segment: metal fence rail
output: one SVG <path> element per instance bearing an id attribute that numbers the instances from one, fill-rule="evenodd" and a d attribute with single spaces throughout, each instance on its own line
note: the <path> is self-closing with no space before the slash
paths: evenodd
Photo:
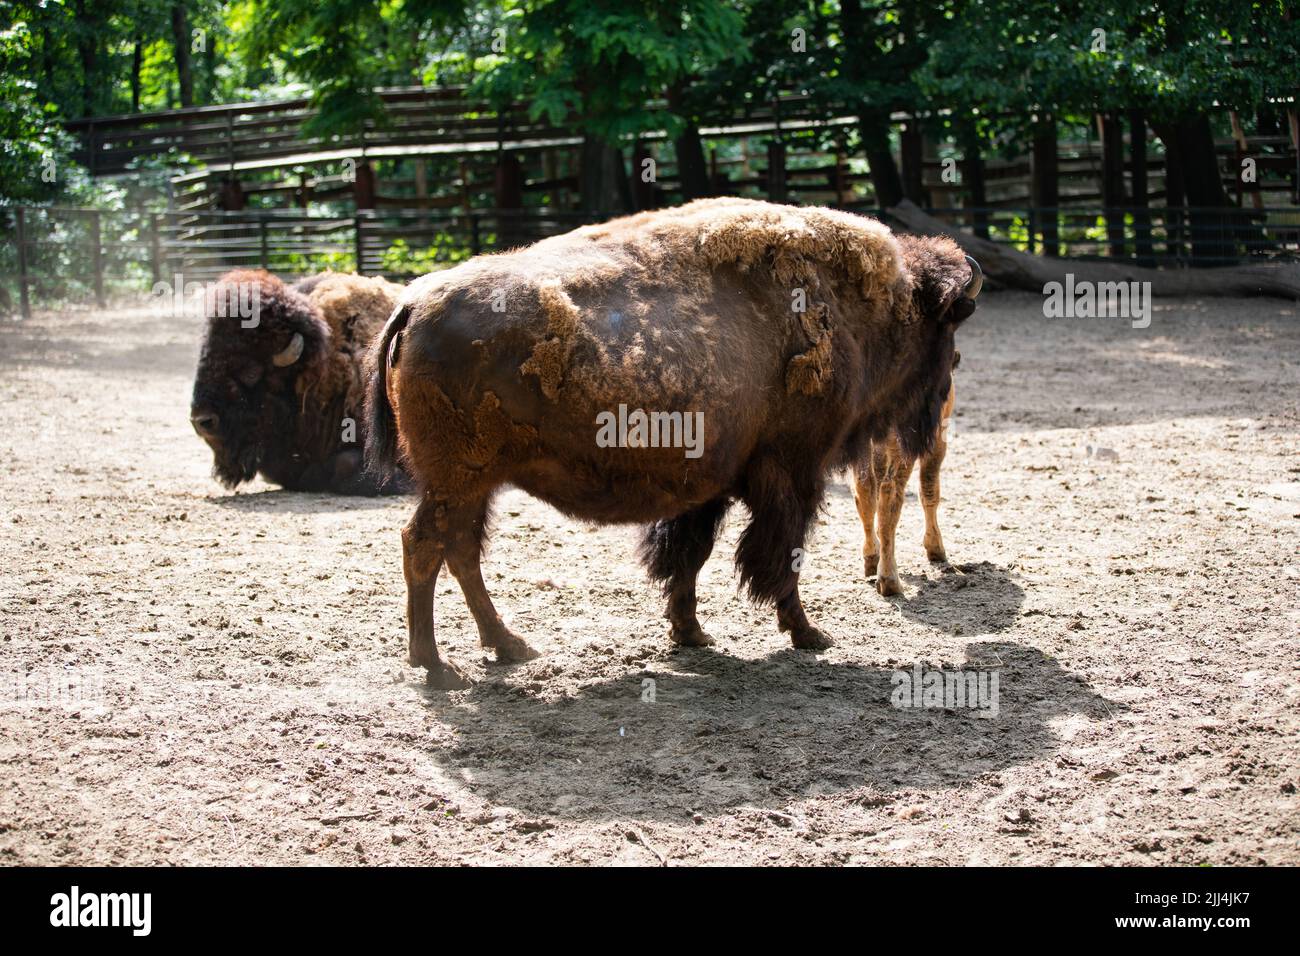
<path id="1" fill-rule="evenodd" d="M 14 206 L 0 209 L 0 314 L 30 317 L 34 303 L 94 302 L 103 306 L 110 294 L 149 291 L 160 283 L 207 282 L 234 268 L 264 268 L 289 279 L 330 268 L 405 279 L 457 263 L 479 253 L 517 247 L 594 220 L 588 213 L 543 209 L 485 210 L 389 210 L 344 216 L 278 211 L 118 211 L 49 207 Z M 1135 262 L 1151 266 L 1225 265 L 1263 258 L 1300 258 L 1300 208 L 1225 209 L 1147 208 L 1035 208 L 933 209 L 928 212 L 957 228 L 985 233 L 992 241 L 1039 254 Z M 858 207 L 854 211 L 880 216 L 881 210 Z"/>

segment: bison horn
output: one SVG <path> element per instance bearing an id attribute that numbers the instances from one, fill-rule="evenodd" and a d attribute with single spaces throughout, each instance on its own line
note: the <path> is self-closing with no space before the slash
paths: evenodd
<path id="1" fill-rule="evenodd" d="M 300 358 L 304 347 L 304 339 L 301 333 L 294 333 L 290 343 L 280 352 L 274 355 L 272 359 L 273 365 L 277 367 L 285 367 L 293 364 Z"/>
<path id="2" fill-rule="evenodd" d="M 977 297 L 982 288 L 983 280 L 983 273 L 977 261 L 972 257 L 968 255 L 965 258 L 971 270 L 971 278 L 966 288 L 964 293 L 967 298 L 974 299 Z"/>

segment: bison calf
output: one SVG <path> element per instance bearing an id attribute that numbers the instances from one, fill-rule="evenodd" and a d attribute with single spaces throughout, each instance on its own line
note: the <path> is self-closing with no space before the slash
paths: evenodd
<path id="1" fill-rule="evenodd" d="M 937 520 L 940 497 L 940 469 L 947 450 L 947 429 L 955 401 L 955 382 L 943 406 L 940 423 L 929 450 L 914 458 L 904 453 L 896 436 L 892 435 L 883 442 L 872 442 L 868 454 L 853 465 L 855 502 L 864 530 L 864 569 L 866 577 L 877 576 L 876 588 L 884 597 L 901 593 L 894 555 L 895 535 L 907 483 L 915 462 L 920 462 L 920 493 L 925 519 L 924 546 L 930 562 L 945 563 L 947 558 Z M 960 353 L 954 352 L 952 368 L 956 369 L 960 360 Z"/>
<path id="2" fill-rule="evenodd" d="M 326 272 L 290 286 L 263 270 L 236 270 L 225 275 L 206 297 L 215 314 L 209 314 L 192 396 L 191 423 L 213 452 L 215 478 L 231 488 L 262 474 L 265 479 L 290 490 L 369 494 L 398 490 L 403 480 L 397 474 L 378 481 L 362 467 L 364 368 L 366 350 L 392 312 L 402 288 L 382 279 Z M 246 317 L 225 306 L 231 302 L 256 303 L 256 313 Z"/>
<path id="3" fill-rule="evenodd" d="M 856 461 L 870 443 L 894 433 L 909 456 L 928 451 L 949 390 L 955 329 L 974 311 L 978 269 L 949 239 L 898 240 L 879 222 L 841 212 L 721 198 L 587 226 L 516 252 L 482 257 L 413 282 L 376 345 L 368 395 L 368 455 L 383 474 L 401 459 L 422 497 L 402 535 L 410 662 L 427 668 L 434 686 L 463 687 L 467 680 L 435 647 L 433 611 L 434 585 L 444 562 L 457 578 L 484 644 L 506 661 L 536 656 L 499 618 L 480 575 L 480 553 L 494 491 L 510 483 L 584 521 L 646 523 L 643 557 L 651 575 L 664 584 L 671 640 L 684 645 L 710 644 L 696 617 L 696 579 L 732 501 L 742 500 L 751 515 L 735 556 L 741 580 L 755 600 L 775 605 L 777 622 L 799 648 L 820 649 L 831 642 L 807 620 L 798 595 L 798 556 L 822 498 L 827 475 Z M 690 454 L 637 432 L 635 440 L 597 441 L 599 427 L 630 408 L 702 423 Z"/>

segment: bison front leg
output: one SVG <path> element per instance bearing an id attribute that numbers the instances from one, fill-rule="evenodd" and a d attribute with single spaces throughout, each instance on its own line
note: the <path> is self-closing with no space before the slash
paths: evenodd
<path id="1" fill-rule="evenodd" d="M 752 520 L 741 535 L 737 553 L 737 562 L 741 576 L 755 600 L 775 602 L 779 629 L 790 634 L 793 646 L 804 649 L 821 650 L 831 646 L 832 641 L 807 621 L 798 592 L 798 578 L 805 556 L 803 547 L 808 529 L 820 503 L 823 487 L 815 472 L 794 475 L 770 457 L 751 466 L 747 472 L 743 499 L 750 511 Z"/>
<path id="2" fill-rule="evenodd" d="M 410 665 L 426 667 L 428 674 L 428 684 L 443 689 L 461 689 L 470 685 L 470 680 L 452 663 L 440 658 L 436 645 L 434 611 L 434 596 L 437 578 L 444 560 L 443 549 L 438 539 L 435 515 L 438 506 L 426 496 L 402 533 L 403 549 L 403 568 L 407 591 L 408 656 Z"/>
<path id="3" fill-rule="evenodd" d="M 879 548 L 875 528 L 875 520 L 877 504 L 877 488 L 870 458 L 866 457 L 853 466 L 853 490 L 855 502 L 864 531 L 863 556 L 864 576 L 869 578 L 877 573 L 879 558 Z"/>
<path id="4" fill-rule="evenodd" d="M 538 657 L 538 652 L 508 629 L 495 609 L 481 576 L 480 559 L 487 517 L 487 500 L 472 507 L 460 508 L 448 515 L 447 564 L 458 582 L 477 625 L 481 646 L 495 650 L 499 661 L 506 662 L 526 661 Z"/>
<path id="5" fill-rule="evenodd" d="M 880 543 L 880 556 L 876 588 L 882 596 L 893 596 L 902 593 L 895 560 L 895 534 L 902 507 L 906 486 L 913 467 L 913 461 L 902 453 L 895 441 L 891 440 L 887 446 L 873 452 L 873 469 L 876 476 L 878 492 L 877 520 Z"/>
<path id="6" fill-rule="evenodd" d="M 663 583 L 668 602 L 666 614 L 671 626 L 670 638 L 674 643 L 684 646 L 709 646 L 714 640 L 702 630 L 697 617 L 696 583 L 699 571 L 709 556 L 728 509 L 728 501 L 719 498 L 670 520 L 656 522 L 648 528 L 641 549 L 642 559 L 650 576 Z"/>

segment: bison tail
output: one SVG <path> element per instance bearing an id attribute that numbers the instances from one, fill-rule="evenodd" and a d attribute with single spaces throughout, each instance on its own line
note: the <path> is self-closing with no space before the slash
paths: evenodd
<path id="1" fill-rule="evenodd" d="M 388 393 L 388 371 L 391 361 L 397 360 L 395 354 L 390 357 L 393 342 L 406 326 L 410 315 L 409 307 L 400 304 L 386 324 L 382 333 L 372 346 L 368 360 L 369 372 L 365 402 L 366 437 L 365 442 L 365 456 L 367 472 L 383 482 L 393 477 L 397 467 L 397 420 Z"/>

